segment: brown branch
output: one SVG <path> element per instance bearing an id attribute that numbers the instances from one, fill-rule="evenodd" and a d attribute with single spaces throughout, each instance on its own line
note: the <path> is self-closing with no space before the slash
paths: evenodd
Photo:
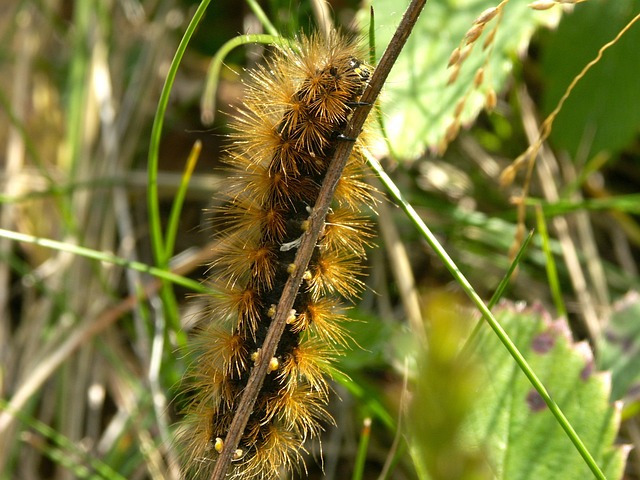
<path id="1" fill-rule="evenodd" d="M 334 195 L 335 190 L 353 147 L 353 142 L 339 142 L 323 182 L 316 204 L 309 217 L 309 227 L 302 239 L 295 260 L 296 269 L 287 281 L 269 329 L 257 360 L 245 387 L 236 412 L 224 441 L 223 446 L 210 480 L 223 480 L 247 423 L 268 370 L 270 360 L 274 356 L 304 275 L 324 225 L 324 221 Z M 343 134 L 348 138 L 357 138 L 372 107 L 389 73 L 417 20 L 427 0 L 413 0 L 407 9 L 392 39 L 375 69 L 368 86 L 360 100 L 365 106 L 356 109 L 350 123 Z"/>

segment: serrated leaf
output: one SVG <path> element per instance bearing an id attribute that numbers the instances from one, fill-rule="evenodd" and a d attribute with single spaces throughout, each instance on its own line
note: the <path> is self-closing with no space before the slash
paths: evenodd
<path id="1" fill-rule="evenodd" d="M 516 52 L 526 44 L 537 26 L 557 18 L 558 10 L 539 12 L 529 9 L 526 2 L 510 2 L 504 6 L 502 17 L 498 16 L 488 23 L 465 62 L 456 81 L 448 87 L 447 82 L 452 70 L 446 68 L 450 55 L 460 44 L 476 17 L 486 9 L 498 5 L 495 0 L 433 0 L 428 2 L 417 24 L 390 75 L 381 98 L 381 107 L 387 135 L 395 156 L 399 159 L 413 159 L 423 154 L 429 148 L 437 148 L 442 142 L 455 117 L 454 112 L 459 101 L 468 95 L 460 120 L 463 125 L 471 123 L 485 104 L 488 86 L 499 93 L 512 69 Z M 378 56 L 382 54 L 407 5 L 407 0 L 375 0 L 376 36 L 376 48 Z M 482 50 L 483 41 L 496 22 L 500 22 L 492 49 Z M 488 58 L 483 83 L 478 90 L 473 87 L 474 75 Z"/>
<path id="2" fill-rule="evenodd" d="M 479 338 L 477 353 L 481 370 L 485 375 L 473 415 L 469 416 L 468 437 L 470 441 L 487 449 L 497 479 L 523 479 L 560 478 L 564 480 L 592 478 L 592 473 L 537 393 L 490 329 L 484 328 Z M 540 309 L 519 309 L 507 305 L 495 315 L 560 407 L 608 479 L 621 479 L 628 449 L 614 444 L 620 421 L 620 408 L 610 404 L 610 376 L 606 373 L 596 373 L 590 348 L 585 342 L 573 343 L 565 321 L 552 321 L 548 315 Z"/>
<path id="3" fill-rule="evenodd" d="M 550 139 L 556 148 L 565 149 L 573 159 L 580 153 L 583 160 L 603 151 L 614 154 L 632 142 L 640 129 L 640 102 L 637 66 L 640 62 L 640 30 L 637 25 L 624 34 L 618 43 L 606 51 L 601 59 L 577 85 L 564 105 L 554 124 Z M 557 31 L 551 35 L 544 48 L 541 64 L 541 72 L 545 87 L 543 95 L 543 109 L 547 114 L 552 111 L 568 86 L 574 78 L 587 63 L 596 57 L 598 50 L 606 43 L 613 39 L 626 23 L 640 11 L 640 0 L 616 0 L 615 2 L 601 1 L 590 1 L 578 6 L 572 14 L 564 17 Z"/>
<path id="4" fill-rule="evenodd" d="M 618 400 L 629 396 L 631 392 L 635 392 L 634 400 L 637 400 L 640 380 L 640 296 L 637 292 L 630 292 L 613 306 L 613 311 L 608 324 L 605 329 L 602 339 L 598 344 L 598 368 L 611 370 L 612 378 L 612 385 L 611 400 Z"/>

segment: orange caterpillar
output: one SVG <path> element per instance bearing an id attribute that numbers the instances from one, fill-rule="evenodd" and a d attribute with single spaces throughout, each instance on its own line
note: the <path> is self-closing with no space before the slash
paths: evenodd
<path id="1" fill-rule="evenodd" d="M 191 372 L 191 400 L 178 438 L 187 450 L 187 477 L 207 478 L 221 449 L 237 404 L 259 352 L 294 260 L 298 245 L 337 142 L 350 141 L 341 135 L 372 72 L 361 62 L 363 51 L 335 31 L 328 39 L 318 34 L 301 38 L 296 45 L 280 46 L 266 65 L 250 72 L 245 101 L 233 123 L 235 141 L 226 160 L 230 171 L 222 206 L 215 209 L 221 247 L 211 267 L 211 281 L 217 291 L 195 343 L 199 356 Z M 304 440 L 318 435 L 330 417 L 326 409 L 329 393 L 326 377 L 332 373 L 332 361 L 349 338 L 341 324 L 346 319 L 340 312 L 340 297 L 354 298 L 361 291 L 360 266 L 371 231 L 359 212 L 365 204 L 372 204 L 371 189 L 362 179 L 359 139 L 341 180 L 322 236 L 315 250 L 274 358 L 234 457 L 230 473 L 233 479 L 272 479 L 301 465 Z"/>

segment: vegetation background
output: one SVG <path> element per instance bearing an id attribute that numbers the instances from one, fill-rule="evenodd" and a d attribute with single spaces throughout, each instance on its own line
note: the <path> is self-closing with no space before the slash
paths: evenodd
<path id="1" fill-rule="evenodd" d="M 183 58 L 173 86 L 162 132 L 157 180 L 164 250 L 153 252 L 147 196 L 149 144 L 159 96 L 176 48 L 200 2 L 193 0 L 4 0 L 0 6 L 0 138 L 3 187 L 0 200 L 0 479 L 179 478 L 176 446 L 170 442 L 180 403 L 180 381 L 185 365 L 183 349 L 200 302 L 197 296 L 212 248 L 205 210 L 224 181 L 217 169 L 226 135 L 225 115 L 242 97 L 242 70 L 260 61 L 266 50 L 256 44 L 231 50 L 218 77 L 214 124 L 202 123 L 202 96 L 212 55 L 239 33 L 263 31 L 252 2 L 212 1 Z M 373 152 L 481 298 L 511 299 L 495 309 L 499 320 L 565 413 L 608 478 L 640 478 L 640 457 L 627 446 L 640 444 L 639 406 L 640 328 L 639 274 L 640 154 L 640 26 L 634 24 L 577 83 L 555 120 L 530 175 L 527 162 L 505 186 L 503 172 L 539 138 L 541 124 L 582 69 L 640 12 L 639 0 L 594 0 L 537 11 L 522 1 L 430 0 L 383 94 L 380 108 L 385 140 Z M 387 200 L 378 205 L 379 240 L 371 251 L 367 292 L 352 310 L 354 347 L 339 363 L 350 378 L 335 379 L 334 425 L 328 425 L 321 445 L 309 445 L 308 471 L 300 477 L 341 479 L 588 478 L 592 473 L 492 330 L 480 318 L 465 295 L 470 289 L 454 280 L 411 218 Z M 344 0 L 319 9 L 322 2 L 269 0 L 260 6 L 283 36 L 315 28 L 329 17 L 345 28 L 369 24 L 369 4 Z M 377 51 L 381 53 L 406 4 L 373 0 Z M 489 7 L 500 7 L 476 40 L 468 35 L 479 15 Z M 446 68 L 456 46 L 470 55 Z M 196 163 L 187 162 L 195 142 L 202 148 Z M 523 229 L 536 228 L 530 242 L 524 245 Z M 515 274 L 508 274 L 521 245 Z"/>

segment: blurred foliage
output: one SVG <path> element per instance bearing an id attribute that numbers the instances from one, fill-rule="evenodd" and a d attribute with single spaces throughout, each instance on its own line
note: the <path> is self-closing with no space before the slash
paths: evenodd
<path id="1" fill-rule="evenodd" d="M 420 352 L 416 372 L 416 391 L 410 405 L 408 430 L 411 435 L 411 450 L 417 464 L 423 464 L 430 480 L 478 480 L 492 478 L 484 448 L 469 447 L 464 441 L 464 426 L 471 416 L 477 415 L 477 399 L 478 391 L 487 387 L 479 375 L 479 369 L 464 356 L 460 354 L 460 350 L 473 326 L 473 320 L 458 307 L 463 303 L 459 297 L 443 292 L 431 292 L 427 299 L 427 308 L 425 312 L 425 327 L 429 337 L 428 347 Z"/>
<path id="2" fill-rule="evenodd" d="M 640 388 L 640 295 L 636 290 L 626 295 L 614 304 L 612 315 L 603 335 L 602 340 L 599 344 L 598 368 L 611 371 L 612 383 L 611 400 L 619 400 L 624 399 L 628 403 L 638 403 Z"/>
<path id="3" fill-rule="evenodd" d="M 629 147 L 639 133 L 640 115 L 640 101 L 637 64 L 640 64 L 640 30 L 637 26 L 626 33 L 614 47 L 610 49 L 574 90 L 554 124 L 550 140 L 555 148 L 565 151 L 574 161 L 582 163 L 601 153 L 612 156 Z M 545 35 L 541 42 L 540 80 L 542 84 L 542 112 L 547 115 L 554 108 L 567 86 L 586 64 L 595 58 L 599 49 L 616 35 L 640 10 L 640 0 L 618 0 L 614 2 L 603 0 L 593 0 L 577 7 L 571 14 L 564 16 L 557 29 Z"/>
<path id="4" fill-rule="evenodd" d="M 591 473 L 548 409 L 543 400 L 515 365 L 506 351 L 489 329 L 483 329 L 473 346 L 476 368 L 481 379 L 473 411 L 467 424 L 467 442 L 485 450 L 496 479 L 532 479 L 545 478 L 580 479 L 592 477 Z M 573 343 L 567 324 L 562 320 L 553 321 L 540 307 L 524 308 L 506 304 L 497 309 L 498 319 L 563 411 L 608 479 L 621 479 L 623 474 L 628 448 L 615 445 L 620 422 L 620 406 L 613 406 L 610 401 L 611 386 L 608 373 L 597 372 L 591 350 L 585 342 Z"/>
<path id="5" fill-rule="evenodd" d="M 429 348 L 422 351 L 416 371 L 416 391 L 409 412 L 410 449 L 417 465 L 425 470 L 420 477 L 433 480 L 476 479 L 526 479 L 549 478 L 578 479 L 592 476 L 589 470 L 538 394 L 491 331 L 483 325 L 462 356 L 460 351 L 472 326 L 472 316 L 460 309 L 460 299 L 442 292 L 431 292 L 427 299 L 429 309 L 425 314 L 429 337 Z M 554 321 L 539 307 L 527 308 L 504 302 L 496 311 L 498 320 L 563 410 L 609 480 L 621 478 L 629 448 L 615 444 L 620 422 L 620 405 L 614 406 L 610 401 L 611 386 L 608 373 L 597 372 L 588 344 L 572 342 L 567 324 L 561 320 Z"/>
<path id="6" fill-rule="evenodd" d="M 432 0 L 421 17 L 390 75 L 381 100 L 381 109 L 392 156 L 398 160 L 414 160 L 430 150 L 443 151 L 451 139 L 446 137 L 452 125 L 470 125 L 485 106 L 488 91 L 501 92 L 513 70 L 517 55 L 527 44 L 536 27 L 553 22 L 558 17 L 558 11 L 538 12 L 529 9 L 526 2 L 507 2 L 492 20 L 487 23 L 478 39 L 470 43 L 463 40 L 474 24 L 474 19 L 487 9 L 498 5 L 494 0 Z M 396 27 L 408 1 L 380 0 L 374 3 L 376 19 L 376 48 L 378 57 L 382 54 Z M 467 58 L 462 64 L 456 81 L 447 84 L 456 66 L 447 67 L 450 57 L 457 47 Z M 479 86 L 474 86 L 474 79 L 481 68 L 484 79 Z M 462 112 L 456 112 L 462 102 Z"/>

